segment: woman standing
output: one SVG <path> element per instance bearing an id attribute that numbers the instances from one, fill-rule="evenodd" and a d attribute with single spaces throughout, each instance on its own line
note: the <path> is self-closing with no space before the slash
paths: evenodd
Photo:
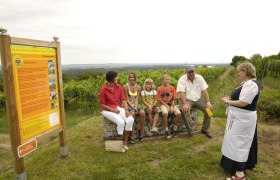
<path id="1" fill-rule="evenodd" d="M 242 82 L 240 86 L 235 89 L 232 93 L 230 98 L 228 97 L 223 97 L 222 100 L 223 102 L 228 104 L 229 106 L 227 109 L 227 122 L 222 148 L 222 154 L 223 154 L 220 165 L 233 176 L 227 179 L 245 179 L 244 171 L 247 169 L 253 169 L 257 163 L 257 151 L 258 147 L 257 138 L 257 115 L 256 108 L 259 96 L 260 90 L 259 84 L 256 80 L 256 71 L 254 66 L 250 62 L 240 64 L 237 68 L 239 77 Z"/>
<path id="2" fill-rule="evenodd" d="M 130 114 L 128 110 L 126 99 L 121 85 L 117 83 L 118 78 L 117 76 L 117 72 L 111 71 L 110 71 L 106 73 L 106 77 L 107 83 L 103 85 L 103 86 L 100 91 L 99 98 L 99 103 L 103 110 L 101 113 L 103 116 L 117 125 L 117 129 L 118 135 L 123 135 L 124 143 L 123 147 L 123 151 L 128 150 L 128 146 L 127 148 L 129 134 L 132 130 L 134 119 Z"/>

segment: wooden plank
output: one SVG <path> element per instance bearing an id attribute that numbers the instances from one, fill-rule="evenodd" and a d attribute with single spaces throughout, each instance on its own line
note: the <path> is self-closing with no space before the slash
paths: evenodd
<path id="1" fill-rule="evenodd" d="M 18 158 L 17 152 L 17 148 L 20 144 L 20 134 L 18 120 L 18 110 L 16 104 L 16 98 L 13 71 L 12 72 L 11 50 L 10 48 L 11 40 L 10 36 L 6 35 L 0 35 L 1 60 L 3 73 L 4 90 L 5 96 L 5 100 L 7 112 L 7 116 L 9 120 L 10 128 L 10 135 L 11 145 L 14 157 L 15 157 L 15 170 L 16 174 L 20 174 L 24 173 L 24 163 L 23 158 Z"/>
<path id="2" fill-rule="evenodd" d="M 11 44 L 18 45 L 36 46 L 45 47 L 52 47 L 56 48 L 57 47 L 57 43 L 54 41 L 51 42 L 47 41 L 36 40 L 23 38 L 11 37 Z"/>

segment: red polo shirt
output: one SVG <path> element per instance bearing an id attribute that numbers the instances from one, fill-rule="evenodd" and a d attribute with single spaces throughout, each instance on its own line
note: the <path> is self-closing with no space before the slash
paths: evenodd
<path id="1" fill-rule="evenodd" d="M 116 108 L 117 106 L 122 107 L 121 102 L 124 100 L 126 100 L 122 86 L 119 84 L 115 84 L 113 92 L 110 88 L 107 82 L 106 84 L 104 84 L 100 91 L 99 98 L 99 105 L 104 104 L 111 107 L 112 108 Z"/>

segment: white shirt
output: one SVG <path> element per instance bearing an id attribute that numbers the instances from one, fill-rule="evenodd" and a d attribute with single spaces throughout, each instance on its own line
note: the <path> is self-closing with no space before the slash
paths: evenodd
<path id="1" fill-rule="evenodd" d="M 141 96 L 146 96 L 144 95 L 149 96 L 154 95 L 154 97 L 157 93 L 157 91 L 155 90 L 150 91 L 142 90 L 141 92 Z M 145 91 L 145 92 L 144 93 L 144 91 Z"/>
<path id="2" fill-rule="evenodd" d="M 198 74 L 195 74 L 195 76 L 193 82 L 192 82 L 188 79 L 187 74 L 186 74 L 181 77 L 180 78 L 177 85 L 177 92 L 185 92 L 186 96 L 186 99 L 190 101 L 198 101 L 201 97 L 201 92 L 207 89 L 208 87 L 207 83 L 206 82 L 202 76 Z"/>
<path id="3" fill-rule="evenodd" d="M 249 81 L 246 81 L 243 85 L 242 89 L 240 93 L 239 98 L 240 101 L 245 102 L 249 104 L 251 104 L 253 100 L 258 93 L 259 89 L 258 90 L 258 85 L 254 82 L 251 80 L 247 80 Z"/>

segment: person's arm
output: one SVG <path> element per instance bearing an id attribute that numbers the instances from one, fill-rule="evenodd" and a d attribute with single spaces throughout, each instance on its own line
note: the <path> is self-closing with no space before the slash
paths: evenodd
<path id="1" fill-rule="evenodd" d="M 174 98 L 171 102 L 170 109 L 170 110 L 173 114 L 174 108 L 174 101 L 175 103 Z"/>
<path id="2" fill-rule="evenodd" d="M 179 98 L 181 101 L 182 111 L 185 113 L 190 112 L 190 109 L 186 99 L 186 94 L 185 90 L 186 92 L 187 78 L 185 74 L 184 76 L 183 76 L 178 80 L 177 87 L 177 91 L 179 94 Z"/>
<path id="3" fill-rule="evenodd" d="M 154 98 L 154 102 L 152 106 L 155 107 L 157 103 L 156 97 L 156 93 L 158 93 L 154 90 L 153 89 L 153 93 L 155 93 Z"/>
<path id="4" fill-rule="evenodd" d="M 99 104 L 102 108 L 104 110 L 108 111 L 113 112 L 113 108 L 109 107 L 111 106 L 106 105 L 106 93 L 104 88 L 103 87 L 100 91 L 99 96 Z"/>
<path id="5" fill-rule="evenodd" d="M 166 109 L 169 109 L 169 105 L 168 107 L 167 103 L 165 103 L 162 99 L 158 99 L 158 101 L 161 101 L 159 102 L 168 108 Z"/>
<path id="6" fill-rule="evenodd" d="M 210 101 L 209 96 L 207 89 L 206 89 L 202 91 L 202 97 L 203 95 L 205 102 L 206 100 L 207 107 L 211 109 L 212 111 L 213 109 L 213 107 Z"/>
<path id="7" fill-rule="evenodd" d="M 105 110 L 108 111 L 113 112 L 113 108 L 112 108 L 109 106 L 104 104 L 100 104 L 100 105 L 104 111 Z"/>
<path id="8" fill-rule="evenodd" d="M 128 110 L 127 100 L 126 102 L 126 100 L 122 100 L 122 103 L 121 101 L 123 108 L 124 106 L 126 117 L 130 116 L 130 114 Z"/>
<path id="9" fill-rule="evenodd" d="M 138 86 L 137 91 L 138 91 L 137 94 L 135 101 L 135 106 L 133 106 L 137 109 L 138 104 L 138 100 L 141 92 L 141 87 L 137 85 Z"/>
<path id="10" fill-rule="evenodd" d="M 157 99 L 160 103 L 162 105 L 166 106 L 168 110 L 170 109 L 168 105 L 163 101 L 161 96 L 160 93 L 161 95 L 160 90 L 160 86 L 157 90 L 157 96 L 156 94 Z"/>
<path id="11" fill-rule="evenodd" d="M 225 97 L 223 97 L 222 100 L 223 102 L 229 105 L 239 107 L 244 107 L 248 105 L 248 103 L 238 100 L 229 100 L 231 99 L 227 96 Z"/>
<path id="12" fill-rule="evenodd" d="M 179 96 L 182 103 L 182 111 L 185 112 L 189 112 L 190 110 L 189 106 L 186 100 L 186 96 L 185 92 L 181 91 L 180 93 L 179 91 Z"/>
<path id="13" fill-rule="evenodd" d="M 127 103 L 127 106 L 133 107 L 132 106 L 129 101 L 128 92 L 128 88 L 126 84 L 125 86 L 124 84 L 123 89 Z"/>
<path id="14" fill-rule="evenodd" d="M 145 95 L 143 91 L 145 90 L 141 91 L 143 92 L 142 96 L 142 100 L 143 104 L 145 104 L 148 108 L 150 105 L 150 103 L 149 105 L 147 101 L 146 103 Z"/>

